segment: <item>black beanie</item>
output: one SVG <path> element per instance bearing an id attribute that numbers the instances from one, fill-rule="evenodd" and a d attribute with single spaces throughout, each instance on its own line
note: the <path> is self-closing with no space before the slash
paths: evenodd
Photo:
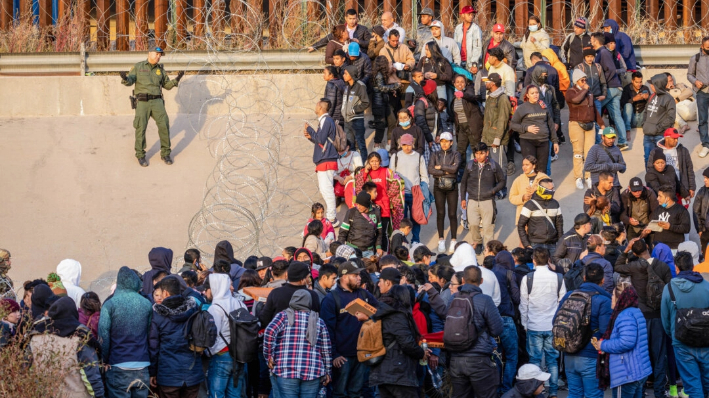
<path id="1" fill-rule="evenodd" d="M 706 168 L 703 172 L 703 176 L 709 178 L 709 168 Z"/>
<path id="2" fill-rule="evenodd" d="M 364 206 L 368 208 L 371 206 L 371 198 L 370 194 L 364 191 L 362 191 L 357 195 L 356 200 L 356 204 L 358 204 Z"/>
<path id="3" fill-rule="evenodd" d="M 666 162 L 666 156 L 665 156 L 663 151 L 661 150 L 656 150 L 653 155 L 652 157 L 652 161 L 653 165 L 657 160 L 662 160 Z"/>

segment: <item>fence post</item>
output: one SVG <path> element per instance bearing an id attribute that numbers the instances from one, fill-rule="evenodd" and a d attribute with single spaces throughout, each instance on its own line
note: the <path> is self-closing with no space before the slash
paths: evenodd
<path id="1" fill-rule="evenodd" d="M 616 20 L 622 26 L 622 17 L 621 4 L 621 0 L 608 0 L 608 11 L 607 18 Z M 668 2 L 673 2 L 677 0 L 668 0 Z"/>
<path id="2" fill-rule="evenodd" d="M 514 33 L 517 38 L 521 38 L 524 34 L 527 27 L 528 21 L 528 4 L 527 0 L 522 0 L 520 1 L 515 1 L 515 28 Z"/>
<path id="3" fill-rule="evenodd" d="M 175 28 L 176 30 L 176 39 L 177 41 L 176 46 L 181 48 L 185 46 L 185 42 L 187 34 L 186 12 L 186 8 L 187 4 L 186 0 L 174 0 L 176 20 Z"/>
<path id="4" fill-rule="evenodd" d="M 11 22 L 13 18 L 13 0 L 2 0 L 0 3 L 0 30 L 5 30 L 11 28 Z"/>
<path id="5" fill-rule="evenodd" d="M 136 26 L 135 43 L 135 51 L 145 51 L 148 47 L 148 0 L 135 0 L 135 22 Z"/>
<path id="6" fill-rule="evenodd" d="M 664 15 L 665 27 L 671 30 L 677 29 L 677 0 L 667 0 L 664 5 Z"/>
<path id="7" fill-rule="evenodd" d="M 109 0 L 97 0 L 97 43 L 98 49 L 103 51 L 109 49 L 110 31 L 109 23 L 110 13 L 110 4 Z"/>
<path id="8" fill-rule="evenodd" d="M 497 0 L 496 22 L 503 25 L 503 26 L 507 26 L 510 22 L 510 17 L 509 0 Z"/>
<path id="9" fill-rule="evenodd" d="M 565 30 L 566 26 L 565 19 L 565 2 L 562 0 L 553 0 L 552 7 L 552 27 L 554 35 L 554 38 L 556 38 L 557 42 L 561 43 L 565 35 Z M 552 42 L 554 41 L 552 38 Z"/>
<path id="10" fill-rule="evenodd" d="M 116 51 L 129 51 L 129 4 L 128 0 L 116 0 Z"/>
<path id="11" fill-rule="evenodd" d="M 155 44 L 160 47 L 164 49 L 166 43 L 167 21 L 168 4 L 168 0 L 155 0 L 154 8 L 155 12 L 154 30 L 155 32 Z"/>

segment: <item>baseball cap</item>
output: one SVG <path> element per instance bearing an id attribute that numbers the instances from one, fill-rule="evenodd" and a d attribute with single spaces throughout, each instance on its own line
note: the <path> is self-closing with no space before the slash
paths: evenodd
<path id="1" fill-rule="evenodd" d="M 270 267 L 271 266 L 273 261 L 268 257 L 262 257 L 257 260 L 257 265 L 256 270 L 262 270 Z"/>
<path id="2" fill-rule="evenodd" d="M 498 88 L 501 87 L 502 82 L 501 77 L 498 73 L 492 73 L 487 76 L 487 80 L 494 83 Z"/>
<path id="3" fill-rule="evenodd" d="M 671 128 L 666 129 L 664 133 L 664 137 L 677 138 L 683 137 L 683 135 L 679 133 L 677 129 L 671 127 Z"/>
<path id="4" fill-rule="evenodd" d="M 401 137 L 400 141 L 402 145 L 413 145 L 414 143 L 414 139 L 412 135 L 410 134 L 405 134 Z"/>
<path id="5" fill-rule="evenodd" d="M 617 136 L 616 133 L 615 129 L 611 127 L 605 127 L 602 131 L 602 135 L 610 138 L 614 138 Z"/>
<path id="6" fill-rule="evenodd" d="M 357 195 L 356 200 L 356 204 L 358 204 L 364 206 L 368 208 L 371 206 L 371 198 L 370 194 L 364 191 L 362 191 Z"/>
<path id="7" fill-rule="evenodd" d="M 443 29 L 443 26 L 441 21 L 436 20 L 431 23 L 430 27 L 437 27 Z"/>
<path id="8" fill-rule="evenodd" d="M 637 177 L 633 177 L 630 181 L 629 186 L 630 191 L 634 192 L 638 192 L 643 190 L 643 183 L 641 179 Z"/>
<path id="9" fill-rule="evenodd" d="M 158 46 L 151 50 L 149 51 L 153 52 L 162 53 L 160 54 L 164 53 L 164 52 L 162 48 Z"/>
<path id="10" fill-rule="evenodd" d="M 467 6 L 465 6 L 461 9 L 460 14 L 467 14 L 472 13 L 474 14 L 478 12 L 471 6 L 469 5 Z"/>
<path id="11" fill-rule="evenodd" d="M 428 7 L 424 7 L 419 14 L 420 15 L 426 15 L 433 16 L 435 17 L 434 13 L 432 9 Z"/>
<path id="12" fill-rule="evenodd" d="M 533 379 L 541 381 L 548 381 L 551 375 L 550 373 L 543 372 L 539 366 L 532 364 L 526 364 L 521 367 L 518 371 L 517 380 L 531 380 Z"/>
<path id="13" fill-rule="evenodd" d="M 384 148 L 378 148 L 376 152 L 380 155 L 381 159 L 381 166 L 384 167 L 388 167 L 390 163 L 389 154 Z"/>
<path id="14" fill-rule="evenodd" d="M 400 272 L 394 267 L 390 267 L 392 268 L 386 268 L 380 272 L 380 279 L 389 281 L 399 283 L 400 280 L 402 276 Z"/>
<path id="15" fill-rule="evenodd" d="M 453 140 L 453 137 L 451 133 L 449 132 L 444 132 L 440 134 L 440 140 L 444 140 L 451 141 Z"/>
<path id="16" fill-rule="evenodd" d="M 346 275 L 352 273 L 359 272 L 359 268 L 352 262 L 350 261 L 346 261 L 348 262 L 343 263 L 339 266 L 338 273 L 338 277 L 341 278 Z"/>
<path id="17" fill-rule="evenodd" d="M 492 31 L 495 32 L 500 32 L 504 33 L 505 32 L 505 28 L 501 23 L 500 25 L 499 23 L 494 25 Z"/>
<path id="18" fill-rule="evenodd" d="M 350 56 L 356 56 L 354 57 L 360 56 L 360 48 L 359 44 L 355 42 L 351 42 L 348 46 L 348 52 Z"/>
<path id="19" fill-rule="evenodd" d="M 297 282 L 307 278 L 310 273 L 310 269 L 305 263 L 296 261 L 291 263 L 288 267 L 287 272 L 289 282 Z"/>

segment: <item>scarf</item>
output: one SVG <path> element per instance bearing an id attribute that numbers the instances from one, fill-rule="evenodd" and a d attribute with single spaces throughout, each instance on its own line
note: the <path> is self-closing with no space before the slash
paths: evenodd
<path id="1" fill-rule="evenodd" d="M 311 310 L 312 298 L 309 292 L 304 289 L 302 289 L 295 292 L 292 297 L 289 304 L 289 308 L 285 310 L 288 321 L 288 326 L 293 327 L 295 320 L 295 311 L 305 311 L 309 312 L 308 323 L 306 333 L 306 338 L 311 346 L 315 347 L 318 335 L 318 321 L 319 317 L 317 312 Z"/>
<path id="2" fill-rule="evenodd" d="M 636 291 L 632 286 L 628 286 L 620 295 L 614 309 L 607 329 L 602 337 L 603 340 L 610 339 L 617 318 L 621 312 L 628 308 L 634 307 L 638 309 L 638 296 Z M 603 353 L 598 355 L 596 367 L 596 375 L 599 382 L 599 389 L 604 390 L 608 388 L 610 384 L 610 376 L 609 363 L 610 353 Z"/>

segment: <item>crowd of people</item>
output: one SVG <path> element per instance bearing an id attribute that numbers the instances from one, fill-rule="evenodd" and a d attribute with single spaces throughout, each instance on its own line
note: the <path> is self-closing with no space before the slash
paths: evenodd
<path id="1" fill-rule="evenodd" d="M 81 263 L 67 258 L 48 277 L 23 283 L 23 297 L 14 297 L 10 251 L 0 249 L 0 349 L 22 347 L 31 366 L 42 366 L 49 357 L 43 353 L 59 350 L 61 363 L 68 371 L 59 389 L 74 397 L 147 397 L 152 391 L 160 397 L 443 397 L 512 398 L 555 397 L 565 387 L 570 398 L 602 397 L 604 389 L 638 398 L 650 389 L 656 398 L 705 397 L 709 392 L 709 171 L 705 169 L 703 185 L 697 189 L 690 151 L 680 143 L 691 119 L 698 116 L 702 158 L 709 154 L 709 37 L 702 39 L 702 51 L 691 59 L 687 78 L 694 87 L 681 86 L 669 72 L 646 78 L 638 70 L 630 38 L 610 19 L 603 23 L 604 32 L 587 33 L 587 19 L 580 17 L 560 47 L 553 46 L 538 17 L 530 16 L 519 60 L 502 24 L 495 24 L 488 36 L 474 22 L 475 8 L 466 5 L 451 38 L 429 8 L 423 8 L 415 35 L 399 26 L 390 12 L 381 15 L 381 24 L 370 29 L 359 24 L 356 10 L 345 11 L 345 22 L 309 49 L 325 48 L 325 95 L 315 106 L 317 126 L 304 125 L 304 136 L 314 144 L 313 159 L 324 204 L 314 203 L 297 247 L 286 247 L 279 256 L 237 259 L 229 240 L 217 243 L 209 266 L 198 249 L 186 250 L 183 265 L 174 275 L 172 250 L 158 246 L 147 254 L 151 269 L 144 273 L 122 266 L 107 299 L 81 289 Z M 573 171 L 577 188 L 585 191 L 583 204 L 566 230 L 551 169 L 566 140 L 565 125 L 573 151 Z M 506 198 L 515 206 L 519 246 L 509 249 L 494 237 L 497 202 Z M 621 183 L 631 130 L 642 127 L 645 176 Z M 426 224 L 435 207 L 439 244 L 435 252 L 421 243 L 421 224 Z M 507 187 L 507 177 L 514 176 L 516 152 L 521 154 L 522 173 Z M 366 128 L 374 131 L 373 151 L 367 151 Z M 457 240 L 459 227 L 470 230 L 469 242 Z M 693 224 L 700 237 L 700 246 L 687 238 Z M 337 219 L 337 209 L 346 207 L 344 218 Z M 562 108 L 568 107 L 568 120 L 562 120 Z"/>

